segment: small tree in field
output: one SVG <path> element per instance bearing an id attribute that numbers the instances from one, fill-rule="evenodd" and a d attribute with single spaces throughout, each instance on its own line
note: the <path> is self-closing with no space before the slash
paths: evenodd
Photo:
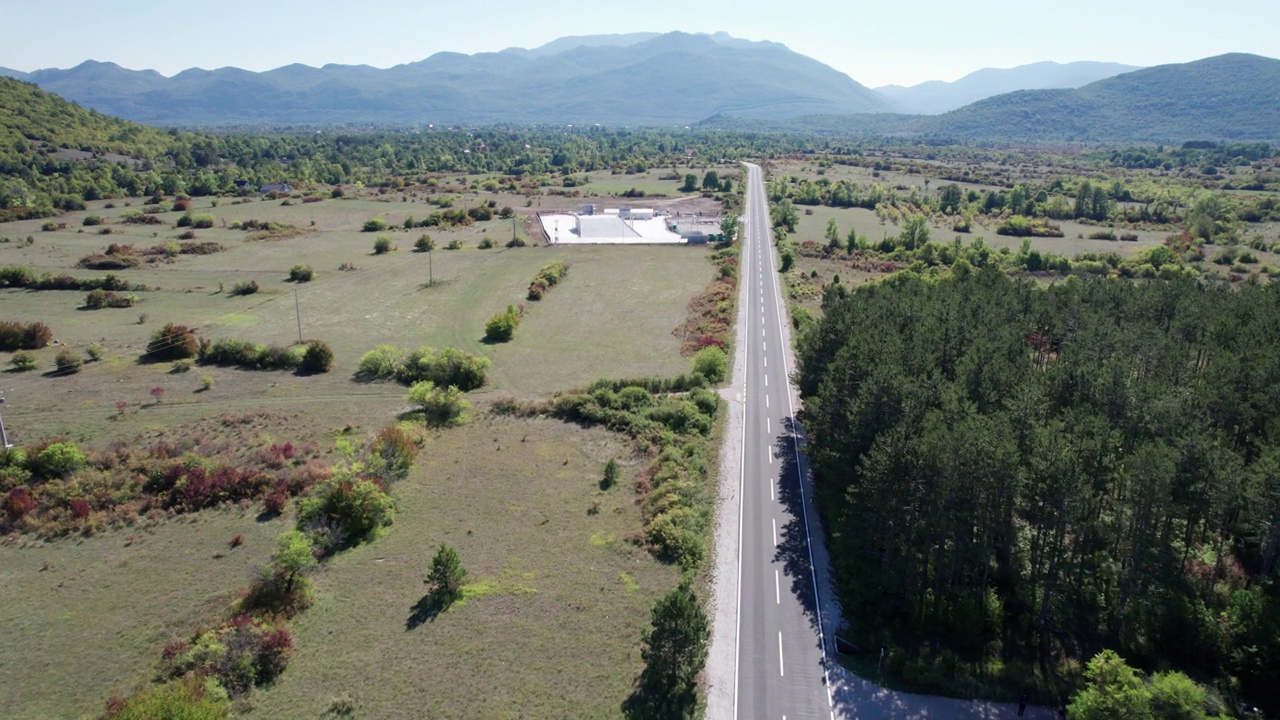
<path id="1" fill-rule="evenodd" d="M 414 247 L 416 252 L 429 252 L 433 250 L 435 246 L 435 241 L 427 234 L 422 234 L 415 242 Z"/>
<path id="2" fill-rule="evenodd" d="M 441 604 L 447 607 L 461 597 L 462 588 L 467 572 L 462 566 L 456 550 L 442 543 L 439 547 L 431 563 L 429 574 L 424 583 L 430 586 L 430 592 Z"/>
<path id="3" fill-rule="evenodd" d="M 606 489 L 610 488 L 617 482 L 619 475 L 619 467 L 615 459 L 611 458 L 607 463 L 604 470 L 604 474 L 601 483 L 601 488 Z"/>
<path id="4" fill-rule="evenodd" d="M 284 593 L 292 594 L 299 576 L 317 564 L 312 544 L 305 534 L 297 530 L 283 532 L 277 539 L 276 548 L 272 556 L 272 565 L 274 570 L 284 581 Z"/>
<path id="5" fill-rule="evenodd" d="M 384 235 L 378 235 L 375 240 L 374 245 L 374 254 L 385 254 L 390 252 L 394 249 L 392 242 L 388 236 Z"/>

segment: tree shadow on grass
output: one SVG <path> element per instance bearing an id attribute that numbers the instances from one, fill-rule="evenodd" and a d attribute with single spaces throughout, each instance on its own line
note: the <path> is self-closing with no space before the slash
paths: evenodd
<path id="1" fill-rule="evenodd" d="M 629 720 L 683 720 L 694 717 L 697 706 L 697 694 L 691 689 L 675 692 L 663 687 L 661 682 L 651 677 L 646 669 L 637 682 L 636 688 L 621 706 L 623 716 Z"/>
<path id="2" fill-rule="evenodd" d="M 418 602 L 410 608 L 411 612 L 405 623 L 406 632 L 414 630 L 424 624 L 433 622 L 439 614 L 448 608 L 449 604 L 435 592 L 429 592 L 420 598 Z"/>

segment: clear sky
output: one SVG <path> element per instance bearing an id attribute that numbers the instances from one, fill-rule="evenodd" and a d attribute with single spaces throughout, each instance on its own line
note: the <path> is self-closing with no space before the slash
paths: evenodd
<path id="1" fill-rule="evenodd" d="M 155 69 L 168 76 L 188 67 L 264 70 L 296 62 L 316 66 L 331 63 L 389 66 L 416 61 L 440 51 L 470 53 L 538 46 L 561 36 L 645 31 L 726 32 L 739 38 L 775 41 L 830 65 L 866 85 L 911 84 L 933 79 L 950 81 L 982 67 L 1008 67 L 1038 61 L 1103 60 L 1144 66 L 1187 61 L 1228 52 L 1246 52 L 1280 58 L 1280 0 L 1023 0 L 809 0 L 651 0 L 641 3 L 486 0 L 479 2 L 427 0 L 335 0 L 181 3 L 134 0 L 0 0 L 0 66 L 27 71 L 50 67 L 68 68 L 88 59 L 114 62 L 130 69 Z"/>

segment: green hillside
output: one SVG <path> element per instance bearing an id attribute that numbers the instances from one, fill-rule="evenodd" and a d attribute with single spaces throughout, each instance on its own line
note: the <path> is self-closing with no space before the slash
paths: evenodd
<path id="1" fill-rule="evenodd" d="M 958 139 L 1007 139 L 1027 141 L 1180 141 L 1192 139 L 1233 140 L 1274 140 L 1280 137 L 1280 60 L 1245 54 L 1228 54 L 1189 63 L 1153 67 L 1105 79 L 1074 90 L 1038 90 L 1017 92 L 993 97 L 942 115 L 919 119 L 903 124 L 904 132 L 938 135 Z"/>
<path id="2" fill-rule="evenodd" d="M 41 146 L 88 151 L 95 153 L 115 153 L 132 156 L 153 156 L 165 153 L 174 143 L 173 136 L 164 131 L 111 117 L 82 108 L 55 95 L 43 91 L 34 85 L 7 77 L 0 77 L 0 160 L 11 161 L 14 155 L 29 157 Z"/>

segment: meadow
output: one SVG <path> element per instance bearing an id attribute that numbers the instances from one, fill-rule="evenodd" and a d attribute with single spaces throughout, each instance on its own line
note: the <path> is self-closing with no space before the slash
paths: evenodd
<path id="1" fill-rule="evenodd" d="M 689 370 L 675 331 L 688 317 L 688 304 L 715 275 L 705 247 L 504 247 L 514 231 L 526 238 L 527 214 L 465 226 L 401 229 L 406 218 L 436 211 L 419 196 L 366 191 L 319 202 L 194 198 L 190 212 L 214 216 L 213 227 L 196 229 L 190 242 L 220 242 L 223 252 L 175 255 L 130 270 L 78 269 L 79 260 L 114 243 L 142 248 L 178 240 L 180 212 L 159 213 L 162 225 L 123 224 L 121 214 L 145 205 L 146 199 L 99 201 L 56 219 L 67 227 L 45 231 L 36 220 L 6 224 L 0 264 L 84 279 L 113 274 L 149 289 L 119 292 L 138 297 L 133 307 L 86 310 L 84 291 L 0 289 L 1 319 L 49 324 L 56 342 L 36 352 L 38 370 L 0 374 L 7 399 L 3 417 L 13 443 L 61 436 L 98 449 L 115 440 L 136 447 L 183 437 L 207 436 L 241 454 L 288 440 L 327 462 L 340 438 L 366 438 L 409 411 L 404 385 L 355 377 L 360 355 L 377 345 L 454 347 L 490 358 L 487 386 L 471 394 L 470 424 L 431 432 L 410 477 L 396 485 L 397 521 L 381 538 L 334 558 L 315 576 L 316 605 L 294 621 L 295 661 L 276 684 L 241 701 L 237 710 L 263 717 L 316 716 L 350 702 L 362 717 L 515 717 L 528 707 L 540 716 L 616 714 L 640 666 L 638 641 L 653 600 L 674 584 L 679 573 L 632 542 L 643 526 L 630 478 L 641 462 L 617 434 L 549 419 L 489 416 L 487 406 L 497 398 L 538 399 L 604 377 L 672 375 Z M 0 646 L 0 686 L 22 688 L 5 707 L 10 718 L 97 714 L 105 700 L 150 679 L 164 644 L 218 621 L 270 552 L 271 541 L 288 523 L 257 520 L 255 507 L 243 505 L 60 539 L 10 538 L 0 552 L 6 639 Z M 332 371 L 311 375 L 142 360 L 151 333 L 168 322 L 190 325 L 201 338 L 287 345 L 298 341 L 300 313 L 303 339 L 323 339 L 335 351 Z M 431 621 L 409 629 L 433 548 L 444 540 L 458 549 L 471 574 L 465 601 Z M 485 320 L 509 304 L 524 305 L 524 317 L 513 341 L 491 345 L 483 341 Z M 559 260 L 569 275 L 539 302 L 526 300 L 528 285 L 540 268 Z M 72 375 L 54 370 L 54 356 L 65 347 L 82 353 L 100 343 L 103 356 Z M 612 457 L 624 466 L 624 482 L 605 492 L 598 487 L 603 466 Z M 265 239 L 231 226 L 252 220 L 275 222 L 287 229 Z M 518 198 L 460 190 L 458 206 L 495 200 L 500 208 Z M 288 283 L 290 268 L 303 263 L 315 270 L 311 282 Z M 414 242 L 425 232 L 436 242 L 432 253 L 414 252 Z M 392 226 L 380 233 L 360 230 L 373 217 Z M 376 236 L 385 235 L 396 249 L 375 255 Z M 228 552 L 228 539 L 243 533 L 246 544 Z M 258 290 L 236 295 L 233 288 L 253 281 Z"/>

